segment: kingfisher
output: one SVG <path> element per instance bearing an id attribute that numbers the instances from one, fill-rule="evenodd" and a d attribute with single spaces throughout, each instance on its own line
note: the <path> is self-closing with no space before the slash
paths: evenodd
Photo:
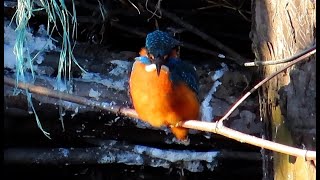
<path id="1" fill-rule="evenodd" d="M 190 64 L 181 60 L 177 55 L 176 48 L 179 44 L 179 41 L 167 33 L 159 30 L 155 30 L 147 35 L 146 40 L 145 47 L 140 50 L 140 56 L 135 58 L 130 77 L 129 84 L 129 91 L 133 105 L 140 119 L 150 124 L 154 127 L 166 126 L 170 128 L 175 137 L 180 140 L 187 140 L 188 129 L 179 126 L 179 122 L 191 119 L 199 119 L 200 112 L 200 105 L 198 97 L 199 86 L 198 77 L 195 68 Z"/>

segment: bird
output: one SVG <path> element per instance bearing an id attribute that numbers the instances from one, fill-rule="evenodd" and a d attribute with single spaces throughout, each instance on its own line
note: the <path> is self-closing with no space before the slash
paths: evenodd
<path id="1" fill-rule="evenodd" d="M 200 105 L 198 96 L 199 90 L 199 82 L 196 70 L 193 66 L 177 57 L 176 48 L 179 44 L 179 41 L 166 32 L 158 30 L 156 30 L 146 35 L 145 47 L 140 50 L 139 56 L 135 58 L 132 68 L 129 80 L 129 92 L 133 106 L 141 120 L 148 123 L 152 126 L 158 128 L 162 126 L 169 127 L 177 139 L 182 141 L 187 140 L 188 133 L 188 129 L 179 126 L 179 123 L 191 119 L 195 120 L 199 119 L 200 113 Z"/>

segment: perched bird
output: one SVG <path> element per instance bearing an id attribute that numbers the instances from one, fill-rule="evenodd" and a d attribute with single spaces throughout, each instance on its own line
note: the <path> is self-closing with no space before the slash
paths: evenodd
<path id="1" fill-rule="evenodd" d="M 169 127 L 178 140 L 185 140 L 187 136 L 188 130 L 182 127 L 177 127 L 179 122 L 186 120 L 199 118 L 199 106 L 198 93 L 199 87 L 197 74 L 194 67 L 178 58 L 174 49 L 178 44 L 179 42 L 168 34 L 161 31 L 157 30 L 148 34 L 146 38 L 146 47 L 141 49 L 140 56 L 136 58 L 132 68 L 129 85 L 130 87 L 130 93 L 133 105 L 140 119 L 150 124 L 155 127 L 165 126 Z"/>

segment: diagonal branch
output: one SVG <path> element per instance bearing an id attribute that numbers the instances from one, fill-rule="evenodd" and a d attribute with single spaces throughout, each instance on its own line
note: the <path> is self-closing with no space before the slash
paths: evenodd
<path id="1" fill-rule="evenodd" d="M 266 140 L 242 133 L 223 126 L 222 121 L 214 122 L 206 122 L 194 120 L 189 120 L 182 123 L 181 122 L 181 126 L 188 128 L 204 131 L 216 133 L 235 140 L 257 146 L 267 149 L 287 154 L 294 156 L 298 156 L 305 157 L 306 160 L 312 160 L 316 158 L 316 152 L 299 149 Z M 28 89 L 30 92 L 38 94 L 47 96 L 53 98 L 60 99 L 83 105 L 90 106 L 111 112 L 120 114 L 129 117 L 134 118 L 138 118 L 135 110 L 127 108 L 122 108 L 118 106 L 108 106 L 103 103 L 96 101 L 87 99 L 83 97 L 77 96 L 46 88 L 39 86 L 34 85 L 27 83 L 19 82 L 17 85 L 18 88 L 23 89 Z M 15 80 L 11 78 L 4 77 L 4 83 L 13 87 L 15 86 Z"/>

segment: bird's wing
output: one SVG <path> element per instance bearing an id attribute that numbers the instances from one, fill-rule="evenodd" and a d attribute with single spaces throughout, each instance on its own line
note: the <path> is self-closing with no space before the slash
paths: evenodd
<path id="1" fill-rule="evenodd" d="M 199 81 L 197 73 L 195 69 L 195 67 L 188 63 L 178 59 L 174 58 L 170 58 L 167 64 L 170 70 L 170 77 L 171 79 L 174 83 L 183 82 L 189 86 L 197 95 L 199 91 Z"/>

